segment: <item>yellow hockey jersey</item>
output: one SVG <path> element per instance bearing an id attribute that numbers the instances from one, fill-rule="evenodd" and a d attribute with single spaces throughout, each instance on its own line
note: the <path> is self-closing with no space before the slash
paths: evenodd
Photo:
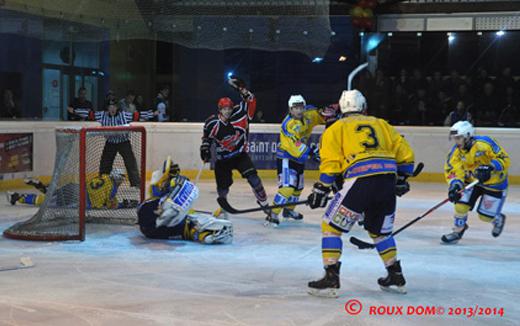
<path id="1" fill-rule="evenodd" d="M 299 163 L 304 163 L 307 159 L 310 153 L 310 149 L 306 144 L 308 138 L 311 134 L 314 127 L 319 124 L 325 124 L 325 121 L 316 108 L 305 110 L 302 119 L 295 119 L 288 115 L 284 119 L 281 126 L 280 139 L 280 143 L 276 153 L 276 157 L 281 159 L 286 158 L 293 160 Z"/>
<path id="2" fill-rule="evenodd" d="M 453 182 L 470 183 L 476 180 L 473 175 L 476 168 L 481 165 L 491 165 L 494 169 L 489 180 L 484 183 L 483 187 L 492 190 L 505 190 L 508 186 L 508 169 L 510 165 L 510 160 L 506 151 L 492 138 L 485 136 L 473 136 L 474 142 L 469 150 L 459 149 L 455 144 L 448 155 L 445 165 L 445 177 L 450 186 Z"/>
<path id="3" fill-rule="evenodd" d="M 385 120 L 360 114 L 353 114 L 337 121 L 324 131 L 320 144 L 320 155 L 321 159 L 320 170 L 320 182 L 326 185 L 332 184 L 337 174 L 343 174 L 344 178 L 351 178 L 390 173 L 398 173 L 406 175 L 412 175 L 414 166 L 414 153 L 406 140 Z"/>
<path id="4" fill-rule="evenodd" d="M 118 208 L 118 202 L 116 196 L 118 187 L 113 181 L 108 174 L 102 174 L 102 175 L 94 177 L 87 181 L 87 207 L 96 209 L 97 208 Z"/>

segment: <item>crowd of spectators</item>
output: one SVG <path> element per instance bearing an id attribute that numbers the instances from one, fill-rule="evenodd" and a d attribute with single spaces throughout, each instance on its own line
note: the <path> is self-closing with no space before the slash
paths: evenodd
<path id="1" fill-rule="evenodd" d="M 401 69 L 397 76 L 386 76 L 382 70 L 377 70 L 373 76 L 369 71 L 364 71 L 357 80 L 355 87 L 362 91 L 368 99 L 369 114 L 384 118 L 397 125 L 438 126 L 448 126 L 460 120 L 468 120 L 481 127 L 520 127 L 520 80 L 514 77 L 510 68 L 506 67 L 495 76 L 490 76 L 484 68 L 477 69 L 474 75 L 460 75 L 458 71 L 453 70 L 447 75 L 443 75 L 439 70 L 426 77 L 420 69 Z M 123 97 L 119 97 L 112 91 L 108 91 L 102 104 L 95 108 L 87 98 L 85 88 L 80 88 L 76 97 L 70 102 L 67 120 L 84 120 L 84 118 L 72 113 L 70 109 L 85 109 L 95 111 L 105 111 L 109 103 L 116 103 L 120 111 L 133 113 L 137 111 L 141 112 L 150 109 L 159 112 L 154 118 L 155 121 L 172 121 L 170 117 L 172 110 L 169 104 L 170 89 L 167 85 L 159 89 L 151 108 L 144 105 L 143 97 L 130 89 Z M 19 105 L 10 89 L 4 89 L 0 101 L 0 118 L 15 118 L 20 117 Z M 262 110 L 259 109 L 253 121 L 260 123 L 265 122 Z M 180 121 L 189 121 L 186 117 Z"/>
<path id="2" fill-rule="evenodd" d="M 87 116 L 81 116 L 72 112 L 79 110 L 96 111 L 105 111 L 110 106 L 116 106 L 119 111 L 132 113 L 146 111 L 150 108 L 145 108 L 143 97 L 132 90 L 128 90 L 125 96 L 120 99 L 118 99 L 114 91 L 110 90 L 107 92 L 102 106 L 98 108 L 94 108 L 91 102 L 86 97 L 87 93 L 85 87 L 80 87 L 77 96 L 73 99 L 68 106 L 68 112 L 67 119 L 70 121 L 86 120 Z M 168 86 L 162 86 L 159 91 L 155 99 L 153 106 L 152 111 L 158 111 L 158 114 L 151 120 L 161 122 L 170 121 L 169 112 L 169 96 L 170 90 Z"/>
<path id="3" fill-rule="evenodd" d="M 400 125 L 411 125 L 448 126 L 460 120 L 470 120 L 477 126 L 485 126 L 516 127 L 520 126 L 520 110 L 519 95 L 520 83 L 513 76 L 510 68 L 506 67 L 497 76 L 490 76 L 485 69 L 479 68 L 475 74 L 462 76 L 457 70 L 452 70 L 449 75 L 444 75 L 439 71 L 435 71 L 429 76 L 425 76 L 419 68 L 411 70 L 401 69 L 398 76 L 386 76 L 382 70 L 377 70 L 374 75 L 366 70 L 360 77 L 356 87 L 366 95 L 370 114 L 387 119 L 393 124 Z"/>

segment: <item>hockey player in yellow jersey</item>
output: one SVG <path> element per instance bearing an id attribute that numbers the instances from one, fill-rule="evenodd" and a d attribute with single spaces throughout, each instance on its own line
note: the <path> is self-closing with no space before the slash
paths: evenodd
<path id="1" fill-rule="evenodd" d="M 342 245 L 341 235 L 348 232 L 357 221 L 364 219 L 364 226 L 373 240 L 377 250 L 388 272 L 387 276 L 378 279 L 378 283 L 382 289 L 406 294 L 405 282 L 397 256 L 395 240 L 391 235 L 395 216 L 396 202 L 396 195 L 400 196 L 410 190 L 406 178 L 412 175 L 414 164 L 414 154 L 408 143 L 392 126 L 382 119 L 366 115 L 366 100 L 358 90 L 343 91 L 339 101 L 340 108 L 344 116 L 324 131 L 320 145 L 320 177 L 308 199 L 311 208 L 326 207 L 327 197 L 331 190 L 331 186 L 338 174 L 343 174 L 345 180 L 342 189 L 335 194 L 323 217 L 322 224 L 322 256 L 326 275 L 318 281 L 309 282 L 309 293 L 318 296 L 337 297 L 340 284 L 339 272 L 340 272 Z"/>
<path id="2" fill-rule="evenodd" d="M 111 209 L 137 207 L 137 201 L 127 200 L 126 199 L 119 202 L 116 196 L 119 187 L 125 177 L 124 173 L 115 168 L 110 175 L 104 174 L 89 178 L 86 183 L 87 193 L 87 201 L 86 205 L 88 209 L 110 208 Z M 44 185 L 39 179 L 25 179 L 25 183 L 33 186 L 40 191 L 40 194 L 8 192 L 8 200 L 13 206 L 17 203 L 22 204 L 26 204 L 39 206 L 44 202 L 48 186 Z M 76 204 L 67 201 L 78 199 L 78 192 L 79 184 L 70 183 L 58 188 L 55 193 L 55 201 L 52 205 L 64 206 Z"/>
<path id="3" fill-rule="evenodd" d="M 481 220 L 492 223 L 493 227 L 491 232 L 493 237 L 498 237 L 504 228 L 506 216 L 501 211 L 506 198 L 508 183 L 508 169 L 511 162 L 506 151 L 500 146 L 496 140 L 486 136 L 475 136 L 474 128 L 469 121 L 459 121 L 450 128 L 450 139 L 455 142 L 448 155 L 445 165 L 445 176 L 449 186 L 449 198 L 454 204 L 455 211 L 453 232 L 444 235 L 441 239 L 444 243 L 451 244 L 457 243 L 468 228 L 467 220 L 469 211 L 473 209 L 478 199 L 481 198 L 476 209 Z M 460 193 L 465 185 L 477 179 L 480 180 L 478 184 L 472 188 Z"/>
<path id="4" fill-rule="evenodd" d="M 279 189 L 274 198 L 274 205 L 293 202 L 297 202 L 304 187 L 304 166 L 305 162 L 309 157 L 319 161 L 318 150 L 317 146 L 309 146 L 307 142 L 315 126 L 321 124 L 325 124 L 325 118 L 317 108 L 307 106 L 304 98 L 300 95 L 292 95 L 288 102 L 288 113 L 281 124 L 280 141 L 276 155 L 277 163 L 278 185 Z M 279 225 L 280 219 L 281 208 L 274 208 L 266 219 L 265 225 L 275 227 Z M 289 206 L 283 209 L 282 217 L 297 220 L 303 220 L 303 215 L 295 211 L 293 206 Z"/>

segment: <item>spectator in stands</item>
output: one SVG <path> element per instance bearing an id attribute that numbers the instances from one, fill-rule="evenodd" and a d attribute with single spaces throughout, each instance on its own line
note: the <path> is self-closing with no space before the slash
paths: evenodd
<path id="1" fill-rule="evenodd" d="M 127 112 L 134 113 L 136 110 L 136 106 L 134 103 L 136 96 L 135 92 L 133 90 L 129 90 L 124 98 L 121 99 L 118 104 L 120 109 Z"/>
<path id="2" fill-rule="evenodd" d="M 464 83 L 463 79 L 460 77 L 459 72 L 455 69 L 453 69 L 450 74 L 450 75 L 446 80 L 444 84 L 444 88 L 446 92 L 449 96 L 453 96 L 457 94 L 456 93 L 460 84 Z"/>
<path id="3" fill-rule="evenodd" d="M 500 102 L 498 97 L 496 96 L 495 91 L 494 85 L 490 82 L 486 82 L 484 85 L 483 92 L 477 99 L 475 107 L 475 111 L 476 116 L 477 124 L 481 126 L 491 126 L 496 124 L 500 110 L 499 106 Z"/>
<path id="4" fill-rule="evenodd" d="M 2 100 L 0 108 L 0 117 L 3 118 L 8 118 L 15 119 L 20 116 L 17 103 L 15 102 L 14 95 L 13 91 L 10 89 L 5 89 L 3 92 L 2 96 Z"/>
<path id="5" fill-rule="evenodd" d="M 455 103 L 458 103 L 459 101 L 463 102 L 466 106 L 467 109 L 471 109 L 473 105 L 473 96 L 469 93 L 467 84 L 465 83 L 461 83 L 458 87 L 457 92 L 454 98 Z"/>
<path id="6" fill-rule="evenodd" d="M 266 122 L 264 118 L 264 114 L 262 110 L 257 110 L 254 117 L 253 122 L 258 123 L 264 123 Z"/>
<path id="7" fill-rule="evenodd" d="M 414 69 L 413 70 L 413 75 L 410 81 L 411 83 L 411 87 L 415 92 L 421 89 L 427 90 L 428 88 L 428 84 L 426 79 L 424 78 L 422 73 L 420 69 L 416 68 Z"/>
<path id="8" fill-rule="evenodd" d="M 484 90 L 484 85 L 488 82 L 493 82 L 491 78 L 489 78 L 487 70 L 483 68 L 478 68 L 476 76 L 473 79 L 472 87 L 473 91 L 473 95 L 476 97 L 478 94 L 482 94 Z"/>
<path id="9" fill-rule="evenodd" d="M 85 121 L 87 117 L 83 117 L 75 113 L 76 110 L 86 110 L 88 111 L 93 110 L 93 106 L 91 102 L 86 99 L 86 88 L 81 86 L 78 90 L 78 97 L 74 98 L 68 107 L 68 121 Z"/>
<path id="10" fill-rule="evenodd" d="M 467 109 L 464 102 L 462 101 L 458 101 L 456 107 L 456 109 L 449 113 L 444 122 L 444 126 L 451 126 L 457 122 L 460 121 L 468 121 L 472 123 L 473 123 L 472 117 L 470 112 Z"/>
<path id="11" fill-rule="evenodd" d="M 157 117 L 157 121 L 162 122 L 170 121 L 168 96 L 169 97 L 170 90 L 169 86 L 165 85 L 163 86 L 162 86 L 155 100 L 155 108 L 159 113 Z"/>
<path id="12" fill-rule="evenodd" d="M 443 77 L 440 71 L 436 70 L 433 74 L 432 78 L 429 84 L 429 93 L 432 98 L 436 96 L 442 89 L 443 91 L 444 82 Z"/>
<path id="13" fill-rule="evenodd" d="M 433 125 L 440 126 L 444 125 L 444 122 L 451 109 L 453 108 L 453 102 L 451 98 L 447 96 L 445 92 L 441 88 L 437 93 L 435 98 L 433 99 L 432 104 L 430 108 L 430 115 L 429 113 L 430 118 L 433 123 Z"/>
<path id="14" fill-rule="evenodd" d="M 409 107 L 409 102 L 408 97 L 403 88 L 401 84 L 397 83 L 395 87 L 391 101 L 389 119 L 392 123 L 390 124 L 403 125 L 407 122 L 405 120 Z"/>
<path id="15" fill-rule="evenodd" d="M 426 95 L 426 88 L 418 88 L 411 100 L 411 103 L 408 112 L 408 116 L 407 123 L 413 125 L 427 125 L 431 123 L 429 115 L 431 111 Z"/>
<path id="16" fill-rule="evenodd" d="M 384 119 L 388 118 L 389 112 L 389 106 L 390 88 L 391 90 L 390 82 L 381 69 L 376 70 L 376 74 L 374 82 L 374 87 L 371 102 L 370 114 Z"/>
<path id="17" fill-rule="evenodd" d="M 500 76 L 498 78 L 497 76 L 496 87 L 497 87 L 499 92 L 503 92 L 505 95 L 505 89 L 508 87 L 512 87 L 515 83 L 515 81 L 512 76 L 511 69 L 510 67 L 505 67 L 502 71 Z"/>
<path id="18" fill-rule="evenodd" d="M 506 93 L 504 103 L 501 110 L 498 120 L 498 126 L 507 127 L 520 127 L 520 111 L 516 94 L 514 94 L 514 90 L 512 86 L 506 87 Z"/>
<path id="19" fill-rule="evenodd" d="M 406 94 L 408 94 L 410 91 L 412 87 L 411 88 L 411 83 L 408 77 L 406 69 L 401 69 L 400 72 L 399 76 L 396 80 L 395 82 L 396 86 L 399 85 L 401 86 L 402 91 Z"/>
<path id="20" fill-rule="evenodd" d="M 143 95 L 137 95 L 134 102 L 135 106 L 137 111 L 141 111 L 146 110 L 145 107 L 144 100 L 142 96 Z"/>

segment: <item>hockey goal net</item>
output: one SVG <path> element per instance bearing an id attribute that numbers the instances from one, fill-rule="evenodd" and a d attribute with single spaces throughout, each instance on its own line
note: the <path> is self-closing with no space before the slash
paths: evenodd
<path id="1" fill-rule="evenodd" d="M 124 224 L 136 224 L 136 205 L 144 200 L 146 176 L 146 133 L 144 127 L 134 126 L 115 127 L 67 128 L 56 129 L 56 151 L 54 171 L 50 184 L 46 185 L 45 198 L 36 214 L 29 220 L 17 223 L 4 231 L 4 236 L 15 239 L 52 241 L 85 239 L 85 223 Z"/>

